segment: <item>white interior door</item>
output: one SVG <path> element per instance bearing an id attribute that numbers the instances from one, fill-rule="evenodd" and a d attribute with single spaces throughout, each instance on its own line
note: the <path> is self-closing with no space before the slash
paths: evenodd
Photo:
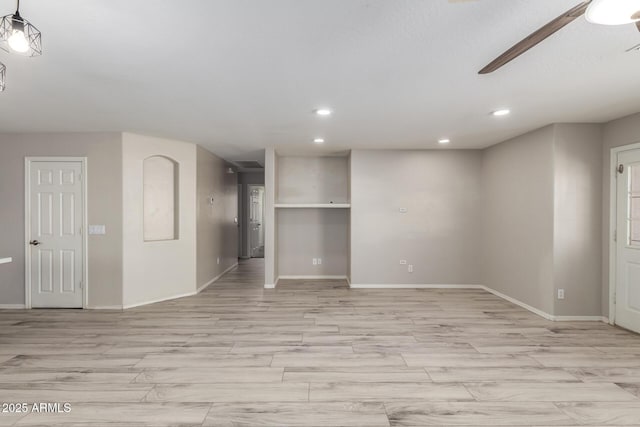
<path id="1" fill-rule="evenodd" d="M 72 308 L 83 308 L 83 280 L 84 262 L 82 230 L 84 210 L 83 189 L 81 181 L 82 161 L 38 161 L 29 161 L 28 175 L 29 179 L 27 190 L 28 210 L 27 250 L 30 263 L 30 272 L 28 276 L 31 307 Z"/>
<path id="2" fill-rule="evenodd" d="M 640 333 L 640 148 L 619 153 L 618 158 L 619 172 L 617 182 L 617 203 L 616 262 L 616 305 L 615 322 L 625 328 L 635 331 Z"/>

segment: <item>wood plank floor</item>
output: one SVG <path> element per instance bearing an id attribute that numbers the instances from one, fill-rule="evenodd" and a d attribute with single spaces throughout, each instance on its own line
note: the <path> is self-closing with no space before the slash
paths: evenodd
<path id="1" fill-rule="evenodd" d="M 0 425 L 81 425 L 334 426 L 506 425 L 511 426 L 640 425 L 640 336 L 596 322 L 551 323 L 482 290 L 351 290 L 342 282 L 281 282 L 276 290 L 263 290 L 263 261 L 246 261 L 200 295 L 119 312 L 66 310 L 0 311 L 0 402 L 71 402 L 70 414 L 0 414 Z"/>

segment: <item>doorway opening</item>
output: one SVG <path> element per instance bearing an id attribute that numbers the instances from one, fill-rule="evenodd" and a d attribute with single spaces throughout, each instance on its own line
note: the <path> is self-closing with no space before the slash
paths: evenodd
<path id="1" fill-rule="evenodd" d="M 264 230 L 264 209 L 265 189 L 264 185 L 248 185 L 248 191 L 249 201 L 248 205 L 249 209 L 248 216 L 249 231 L 248 233 L 249 255 L 250 258 L 264 258 L 264 239 L 265 235 Z"/>
<path id="2" fill-rule="evenodd" d="M 264 222 L 265 204 L 265 196 L 264 171 L 240 171 L 238 175 L 239 244 L 239 259 L 264 258 L 265 234 Z"/>

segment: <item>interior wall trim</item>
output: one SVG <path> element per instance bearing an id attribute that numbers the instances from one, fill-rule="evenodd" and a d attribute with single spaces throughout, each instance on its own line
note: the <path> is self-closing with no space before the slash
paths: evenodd
<path id="1" fill-rule="evenodd" d="M 355 284 L 351 283 L 349 287 L 356 289 L 484 289 L 484 286 L 476 284 Z"/>
<path id="2" fill-rule="evenodd" d="M 604 316 L 558 316 L 547 313 L 528 304 L 483 285 L 473 284 L 350 284 L 350 288 L 357 289 L 481 289 L 505 300 L 521 307 L 539 316 L 551 321 L 593 321 L 609 323 L 609 319 Z"/>
<path id="3" fill-rule="evenodd" d="M 196 294 L 200 293 L 212 284 L 219 280 L 221 277 L 238 266 L 238 263 L 236 262 L 228 268 L 218 275 L 198 288 L 196 292 Z"/>
<path id="4" fill-rule="evenodd" d="M 26 308 L 25 304 L 0 304 L 0 309 L 6 310 L 25 309 L 27 309 Z"/>
<path id="5" fill-rule="evenodd" d="M 285 275 L 281 276 L 278 276 L 273 284 L 265 283 L 264 286 L 265 289 L 274 289 L 277 287 L 279 280 L 346 280 L 349 285 L 350 283 L 349 278 L 344 275 Z"/>
<path id="6" fill-rule="evenodd" d="M 278 277 L 278 281 L 281 280 L 347 280 L 347 276 L 343 275 L 282 275 Z"/>
<path id="7" fill-rule="evenodd" d="M 122 309 L 128 309 L 155 303 L 176 299 L 197 295 L 205 289 L 210 285 L 221 278 L 225 274 L 234 268 L 239 264 L 237 262 L 222 273 L 200 287 L 196 291 L 182 294 L 175 295 L 158 299 L 145 301 L 127 305 L 123 305 Z"/>
<path id="8" fill-rule="evenodd" d="M 195 290 L 194 292 L 179 294 L 161 298 L 157 299 L 144 301 L 131 304 L 123 305 L 123 309 L 128 309 L 147 305 L 166 301 L 176 299 L 192 296 L 198 294 Z"/>

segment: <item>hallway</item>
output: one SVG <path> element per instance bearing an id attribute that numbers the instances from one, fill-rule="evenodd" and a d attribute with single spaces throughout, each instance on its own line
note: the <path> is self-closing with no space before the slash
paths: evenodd
<path id="1" fill-rule="evenodd" d="M 0 402 L 70 402 L 72 412 L 61 414 L 0 414 L 0 425 L 50 425 L 63 424 L 172 425 L 373 426 L 444 425 L 640 425 L 640 336 L 601 323 L 549 322 L 482 290 L 351 290 L 343 282 L 281 281 L 276 290 L 263 290 L 263 259 L 247 260 L 199 295 L 123 311 L 40 310 L 0 312 Z"/>

